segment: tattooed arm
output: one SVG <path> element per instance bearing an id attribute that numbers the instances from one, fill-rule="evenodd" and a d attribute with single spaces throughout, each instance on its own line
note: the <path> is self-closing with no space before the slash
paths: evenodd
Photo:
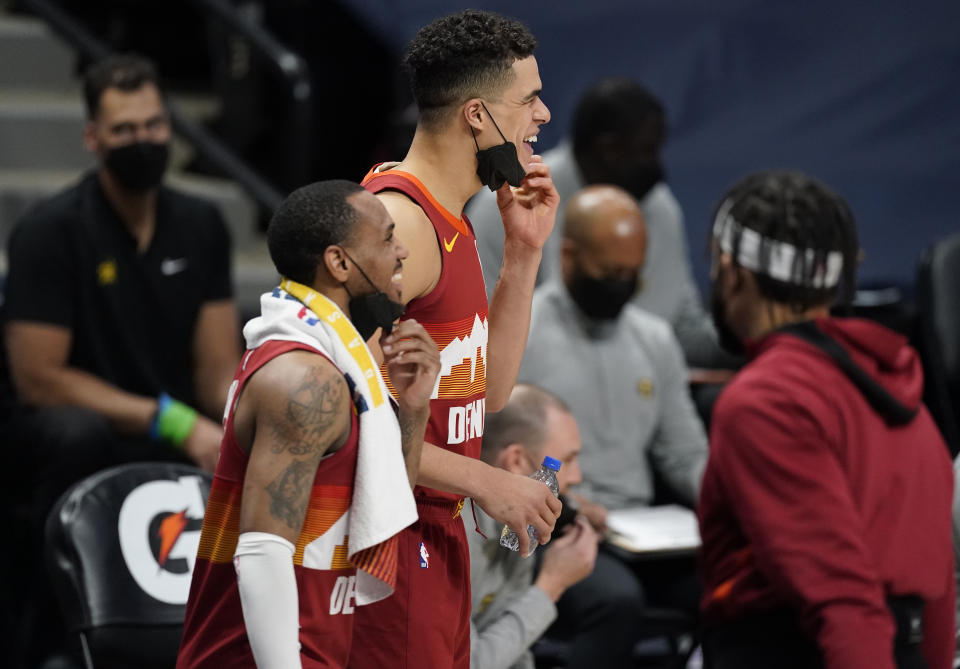
<path id="1" fill-rule="evenodd" d="M 245 627 L 256 665 L 262 669 L 295 669 L 301 667 L 299 636 L 299 597 L 293 563 L 295 545 L 303 524 L 317 467 L 322 455 L 342 446 L 350 432 L 351 408 L 345 380 L 329 361 L 307 351 L 291 351 L 270 361 L 254 374 L 241 394 L 233 422 L 238 444 L 250 454 L 242 494 L 238 540 L 234 561 Z"/>
<path id="2" fill-rule="evenodd" d="M 293 351 L 277 357 L 266 364 L 249 380 L 241 395 L 234 423 L 239 445 L 250 453 L 242 497 L 239 531 L 269 532 L 295 543 L 300 533 L 318 463 L 323 455 L 339 448 L 348 439 L 351 420 L 350 396 L 343 376 L 326 358 L 304 351 Z"/>

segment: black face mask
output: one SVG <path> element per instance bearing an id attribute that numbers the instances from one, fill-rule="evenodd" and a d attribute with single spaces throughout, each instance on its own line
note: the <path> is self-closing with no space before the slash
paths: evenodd
<path id="1" fill-rule="evenodd" d="M 620 187 L 630 193 L 638 200 L 642 200 L 656 184 L 666 179 L 664 169 L 659 160 L 654 158 L 647 160 L 638 160 L 628 164 L 619 165 L 611 171 L 609 177 L 610 183 Z"/>
<path id="2" fill-rule="evenodd" d="M 710 309 L 713 322 L 718 335 L 718 345 L 725 351 L 733 355 L 742 355 L 745 351 L 744 344 L 729 326 L 725 318 L 725 303 L 720 293 L 720 281 L 719 276 L 712 282 L 710 298 Z"/>
<path id="3" fill-rule="evenodd" d="M 136 192 L 146 191 L 155 188 L 160 184 L 167 165 L 169 150 L 167 143 L 142 142 L 136 142 L 111 149 L 107 152 L 104 160 L 107 168 L 116 180 L 128 190 Z"/>
<path id="4" fill-rule="evenodd" d="M 377 328 L 382 328 L 385 335 L 392 330 L 394 322 L 405 313 L 405 305 L 391 300 L 387 294 L 381 290 L 372 282 L 359 265 L 344 251 L 347 256 L 357 267 L 363 277 L 376 292 L 354 297 L 347 288 L 347 292 L 351 299 L 348 306 L 352 323 L 363 339 L 367 340 L 376 332 Z"/>
<path id="5" fill-rule="evenodd" d="M 578 270 L 568 286 L 568 290 L 572 298 L 583 313 L 592 318 L 600 320 L 611 320 L 618 317 L 623 308 L 636 292 L 638 284 L 637 276 L 629 279 L 597 279 L 589 276 Z"/>
<path id="6" fill-rule="evenodd" d="M 525 171 L 517 156 L 516 144 L 506 140 L 492 116 L 483 104 L 481 103 L 504 142 L 500 144 L 481 150 L 477 142 L 475 132 L 471 129 L 477 150 L 477 174 L 483 184 L 495 192 L 506 182 L 515 187 L 519 187 L 526 175 Z"/>

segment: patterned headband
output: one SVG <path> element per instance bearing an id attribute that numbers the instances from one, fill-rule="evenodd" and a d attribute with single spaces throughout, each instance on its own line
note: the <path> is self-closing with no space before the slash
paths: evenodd
<path id="1" fill-rule="evenodd" d="M 730 212 L 734 204 L 734 200 L 728 199 L 719 208 L 713 227 L 713 236 L 724 253 L 733 254 L 735 240 L 739 237 L 740 241 L 736 260 L 741 266 L 779 281 L 798 286 L 818 289 L 833 288 L 838 285 L 843 267 L 843 255 L 838 251 L 829 251 L 826 255 L 826 262 L 818 264 L 808 282 L 803 279 L 801 266 L 797 261 L 800 253 L 804 253 L 807 261 L 811 265 L 815 262 L 817 251 L 811 248 L 801 250 L 789 243 L 765 237 L 753 229 L 747 228 L 733 218 Z M 762 253 L 765 249 L 768 253 L 766 264 L 762 262 Z"/>

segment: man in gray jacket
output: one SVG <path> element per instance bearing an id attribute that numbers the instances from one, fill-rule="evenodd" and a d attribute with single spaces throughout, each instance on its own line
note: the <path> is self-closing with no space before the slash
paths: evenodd
<path id="1" fill-rule="evenodd" d="M 472 603 L 471 620 L 471 669 L 532 669 L 534 665 L 530 647 L 557 617 L 556 603 L 568 588 L 592 572 L 597 556 L 598 536 L 586 520 L 580 516 L 564 534 L 543 547 L 539 572 L 534 576 L 535 558 L 526 559 L 498 544 L 502 526 L 474 505 L 473 512 L 462 513 L 470 546 Z M 487 415 L 481 457 L 486 463 L 526 476 L 537 470 L 544 456 L 551 456 L 563 463 L 557 477 L 561 494 L 581 479 L 578 461 L 580 441 L 576 423 L 566 407 L 558 398 L 536 387 L 520 385 L 514 389 L 505 408 L 499 412 Z M 601 633 L 608 620 L 602 618 L 591 622 L 593 634 Z"/>
<path id="2" fill-rule="evenodd" d="M 538 288 L 533 299 L 532 324 L 519 375 L 521 381 L 534 383 L 560 396 L 571 409 L 583 436 L 584 496 L 611 509 L 650 504 L 654 497 L 652 463 L 675 496 L 689 507 L 695 504 L 707 456 L 707 437 L 689 395 L 687 369 L 674 333 L 666 321 L 630 303 L 646 257 L 646 235 L 643 215 L 632 196 L 615 186 L 590 186 L 577 193 L 568 203 L 563 227 L 562 276 Z"/>
<path id="3" fill-rule="evenodd" d="M 589 186 L 572 197 L 566 208 L 562 245 L 562 275 L 538 288 L 533 299 L 531 328 L 519 376 L 522 382 L 534 383 L 562 398 L 575 418 L 584 442 L 580 459 L 584 482 L 572 496 L 582 504 L 588 500 L 610 509 L 650 505 L 654 500 L 654 467 L 674 499 L 692 507 L 696 503 L 707 458 L 707 438 L 688 391 L 687 370 L 673 330 L 667 322 L 631 302 L 646 256 L 646 234 L 643 216 L 633 196 L 614 186 Z M 692 558 L 627 562 L 602 551 L 595 570 L 585 580 L 569 589 L 560 604 L 560 621 L 589 618 L 597 604 L 615 600 L 683 609 L 695 614 L 700 594 Z M 595 524 L 602 524 L 603 516 L 584 510 Z M 642 632 L 636 613 L 632 618 L 637 636 Z M 632 666 L 606 662 L 594 666 Z"/>

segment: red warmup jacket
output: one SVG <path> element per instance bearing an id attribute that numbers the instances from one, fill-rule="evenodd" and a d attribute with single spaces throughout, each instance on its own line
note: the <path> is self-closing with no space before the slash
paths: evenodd
<path id="1" fill-rule="evenodd" d="M 921 399 L 923 382 L 920 359 L 902 337 L 874 323 L 855 319 L 820 319 L 815 326 L 838 342 L 875 383 L 917 416 L 904 425 L 891 427 L 834 361 L 811 343 L 779 331 L 750 346 L 751 361 L 721 394 L 714 409 L 711 427 L 711 451 L 697 508 L 702 538 L 703 611 L 706 622 L 734 621 L 741 615 L 791 607 L 798 611 L 800 627 L 822 649 L 827 669 L 894 669 L 893 652 L 894 623 L 885 602 L 887 595 L 919 595 L 926 601 L 924 653 L 931 669 L 951 669 L 953 656 L 955 590 L 951 536 L 952 468 L 948 450 Z"/>

